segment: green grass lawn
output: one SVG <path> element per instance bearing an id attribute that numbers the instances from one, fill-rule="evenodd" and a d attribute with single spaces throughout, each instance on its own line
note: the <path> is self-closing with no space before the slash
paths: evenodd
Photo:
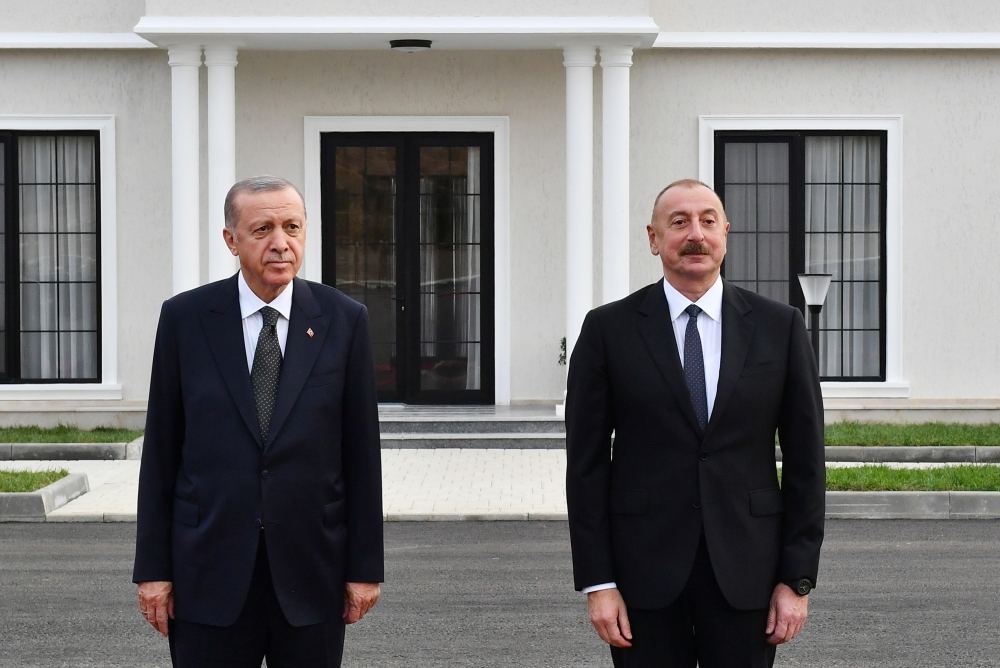
<path id="1" fill-rule="evenodd" d="M 27 471 L 0 471 L 0 493 L 11 492 L 34 492 L 68 475 L 68 471 L 62 469 L 31 472 Z"/>
<path id="2" fill-rule="evenodd" d="M 832 491 L 983 491 L 1000 492 L 1000 466 L 992 465 L 967 465 L 918 469 L 901 469 L 878 465 L 868 465 L 861 467 L 827 468 L 827 490 Z"/>
<path id="3" fill-rule="evenodd" d="M 915 446 L 1000 445 L 1000 423 L 976 425 L 949 423 L 894 424 L 886 423 L 870 423 L 841 422 L 825 425 L 825 439 L 827 445 L 864 445 L 881 446 L 892 445 Z"/>
<path id="4" fill-rule="evenodd" d="M 90 430 L 67 426 L 59 426 L 52 428 L 28 427 L 6 427 L 0 428 L 0 443 L 111 443 L 130 442 L 142 434 L 141 430 L 134 430 L 102 427 Z"/>

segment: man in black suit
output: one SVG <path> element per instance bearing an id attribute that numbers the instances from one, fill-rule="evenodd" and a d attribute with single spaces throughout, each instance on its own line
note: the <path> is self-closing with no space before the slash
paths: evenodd
<path id="1" fill-rule="evenodd" d="M 302 195 L 289 181 L 274 177 L 255 177 L 235 184 L 226 198 L 224 240 L 241 265 L 235 276 L 179 294 L 163 303 L 156 337 L 139 484 L 136 552 L 133 581 L 138 583 L 139 609 L 153 627 L 168 637 L 174 666 L 260 666 L 265 656 L 269 666 L 340 666 L 345 625 L 358 621 L 378 600 L 383 573 L 380 449 L 373 365 L 365 307 L 332 288 L 295 278 L 303 259 L 307 223 Z"/>
<path id="2" fill-rule="evenodd" d="M 771 666 L 776 646 L 798 635 L 807 616 L 808 594 L 816 580 L 824 517 L 823 409 L 816 365 L 799 311 L 732 285 L 720 278 L 729 227 L 721 201 L 706 184 L 688 179 L 670 184 L 658 195 L 647 230 L 651 252 L 661 260 L 665 279 L 588 313 L 571 357 L 566 404 L 567 446 L 567 496 L 576 588 L 587 593 L 590 619 L 599 636 L 610 645 L 615 666 L 675 666 L 712 668 Z M 775 432 L 781 443 L 783 475 L 779 488 L 774 449 Z"/>

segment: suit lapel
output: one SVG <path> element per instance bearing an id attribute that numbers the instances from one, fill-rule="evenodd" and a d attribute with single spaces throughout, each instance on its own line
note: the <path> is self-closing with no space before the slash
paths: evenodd
<path id="1" fill-rule="evenodd" d="M 268 440 L 264 443 L 265 450 L 271 444 L 289 415 L 322 348 L 329 329 L 329 315 L 322 313 L 307 283 L 301 279 L 295 278 L 294 284 L 291 315 L 279 382 L 274 413 L 270 424 Z"/>
<path id="2" fill-rule="evenodd" d="M 260 431 L 247 362 L 236 275 L 219 284 L 218 294 L 207 310 L 203 311 L 201 317 L 207 341 L 222 377 L 244 421 L 256 440 L 260 445 Z"/>
<path id="3" fill-rule="evenodd" d="M 684 377 L 668 306 L 661 281 L 648 287 L 638 309 L 638 326 L 640 334 L 649 352 L 661 374 L 674 393 L 683 413 L 696 432 L 701 432 Z"/>
<path id="4" fill-rule="evenodd" d="M 722 344 L 720 370 L 716 396 L 711 418 L 705 432 L 710 432 L 720 419 L 741 375 L 754 330 L 754 322 L 749 316 L 751 308 L 735 288 L 724 282 L 723 287 L 722 322 Z"/>

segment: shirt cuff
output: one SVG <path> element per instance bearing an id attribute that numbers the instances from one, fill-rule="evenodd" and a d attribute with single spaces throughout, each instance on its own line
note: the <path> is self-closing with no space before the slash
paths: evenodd
<path id="1" fill-rule="evenodd" d="M 597 591 L 608 589 L 616 589 L 617 587 L 616 582 L 610 582 L 589 586 L 582 589 L 582 593 L 587 594 Z"/>

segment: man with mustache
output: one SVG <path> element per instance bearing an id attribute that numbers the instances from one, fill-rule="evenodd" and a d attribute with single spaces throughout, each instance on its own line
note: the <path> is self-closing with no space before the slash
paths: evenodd
<path id="1" fill-rule="evenodd" d="M 359 621 L 378 600 L 383 572 L 380 448 L 373 364 L 365 307 L 331 287 L 296 278 L 304 256 L 307 222 L 303 198 L 293 183 L 275 176 L 256 176 L 233 185 L 226 198 L 224 240 L 241 267 L 234 276 L 174 296 L 163 304 L 156 337 L 139 483 L 136 552 L 133 579 L 138 585 L 139 610 L 151 626 L 168 638 L 174 667 L 237 666 L 259 668 L 265 657 L 269 666 L 340 667 L 345 625 Z"/>
<path id="2" fill-rule="evenodd" d="M 587 594 L 590 620 L 599 636 L 609 644 L 616 667 L 658 666 L 715 668 L 772 666 L 777 645 L 794 639 L 806 621 L 809 591 L 815 586 L 823 533 L 825 481 L 822 398 L 813 354 L 799 310 L 727 283 L 720 277 L 729 226 L 721 200 L 706 184 L 688 178 L 667 185 L 656 198 L 647 231 L 651 253 L 661 261 L 665 279 L 588 313 L 571 357 L 566 404 L 567 446 L 567 493 L 575 586 Z M 774 448 L 776 432 L 781 445 L 783 473 L 779 487 Z"/>

